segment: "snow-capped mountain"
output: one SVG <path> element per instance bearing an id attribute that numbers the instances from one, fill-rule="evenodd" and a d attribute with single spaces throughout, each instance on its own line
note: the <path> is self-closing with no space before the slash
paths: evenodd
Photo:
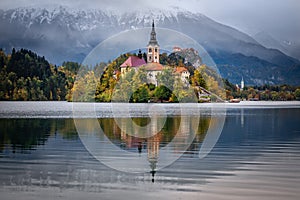
<path id="1" fill-rule="evenodd" d="M 58 64 L 68 60 L 81 62 L 84 57 L 100 42 L 113 35 L 125 30 L 146 27 L 150 27 L 153 19 L 157 27 L 168 28 L 176 30 L 188 35 L 200 43 L 211 55 L 218 65 L 221 72 L 224 77 L 235 83 L 239 82 L 243 75 L 247 84 L 274 83 L 280 83 L 290 79 L 286 77 L 286 70 L 298 71 L 292 75 L 299 78 L 299 61 L 286 55 L 280 51 L 275 49 L 269 49 L 263 46 L 251 37 L 231 27 L 220 24 L 201 14 L 193 13 L 176 8 L 171 8 L 168 10 L 158 10 L 154 9 L 134 11 L 129 11 L 121 14 L 117 11 L 92 9 L 88 10 L 72 9 L 60 6 L 50 8 L 20 8 L 8 10 L 0 10 L 0 47 L 9 52 L 13 47 L 18 48 L 28 48 L 44 56 L 53 63 Z"/>

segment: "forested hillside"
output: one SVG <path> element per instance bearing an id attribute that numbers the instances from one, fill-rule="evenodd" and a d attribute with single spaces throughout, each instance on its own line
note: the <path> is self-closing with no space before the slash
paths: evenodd
<path id="1" fill-rule="evenodd" d="M 66 100 L 73 85 L 75 78 L 75 73 L 79 66 L 77 63 L 67 62 L 59 67 L 52 65 L 44 58 L 29 50 L 23 49 L 17 51 L 13 49 L 11 55 L 6 55 L 1 49 L 0 52 L 0 93 L 0 100 Z"/>
<path id="2" fill-rule="evenodd" d="M 191 63 L 187 62 L 180 56 L 172 54 L 168 55 L 164 53 L 160 55 L 162 64 L 167 66 L 157 78 L 161 85 L 156 86 L 145 82 L 146 72 L 143 68 L 137 71 L 133 70 L 122 77 L 120 75 L 120 66 L 127 58 L 134 54 L 124 54 L 109 63 L 102 63 L 91 68 L 85 67 L 75 62 L 64 62 L 60 67 L 49 63 L 45 58 L 29 50 L 21 49 L 17 51 L 14 48 L 10 54 L 6 54 L 0 48 L 0 100 L 35 101 L 44 100 L 73 101 L 73 94 L 76 101 L 87 101 L 108 102 L 112 101 L 148 102 L 148 100 L 162 102 L 180 102 L 185 99 L 194 102 L 193 98 L 201 93 L 201 88 L 211 91 L 216 94 L 221 94 L 221 97 L 228 100 L 233 98 L 263 100 L 300 100 L 300 87 L 285 85 L 276 85 L 246 86 L 243 91 L 238 87 L 227 80 L 224 80 L 224 87 L 222 92 L 219 84 L 215 78 L 214 72 L 204 65 L 200 66 L 195 70 Z M 176 80 L 172 73 L 176 67 L 185 67 L 190 73 L 190 77 L 188 81 L 191 87 L 188 87 Z M 76 78 L 77 72 L 80 67 L 83 75 Z"/>

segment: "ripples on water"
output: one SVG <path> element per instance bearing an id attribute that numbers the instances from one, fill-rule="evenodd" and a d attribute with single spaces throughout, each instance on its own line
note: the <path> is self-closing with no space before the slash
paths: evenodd
<path id="1" fill-rule="evenodd" d="M 273 105 L 266 109 L 259 106 L 228 106 L 226 118 L 222 134 L 212 152 L 203 159 L 199 159 L 198 153 L 209 125 L 215 120 L 215 116 L 204 115 L 201 119 L 199 124 L 200 128 L 192 144 L 176 162 L 171 165 L 156 172 L 153 184 L 150 172 L 134 174 L 116 171 L 102 164 L 87 152 L 77 134 L 72 117 L 71 104 L 56 102 L 50 105 L 30 103 L 31 104 L 15 103 L 12 109 L 4 108 L 2 102 L 0 110 L 0 129 L 0 185 L 1 199 L 96 199 L 231 199 L 299 199 L 300 177 L 300 109 L 297 105 L 277 107 Z M 138 153 L 139 140 L 131 136 L 125 136 L 107 112 L 108 107 L 99 108 L 101 117 L 98 121 L 109 139 L 117 146 L 127 151 Z M 167 145 L 172 139 L 177 131 L 181 118 L 175 114 L 169 116 L 165 126 L 160 133 L 160 147 Z M 144 116 L 135 116 L 134 120 L 138 124 L 146 125 L 150 121 Z M 169 114 L 175 111 L 174 105 L 167 105 L 166 109 Z M 147 141 L 142 141 L 142 151 L 147 152 Z M 20 118 L 20 110 L 24 110 L 24 116 Z M 139 109 L 146 109 L 140 105 Z M 23 117 L 35 117 L 30 119 Z M 174 154 L 182 153 L 174 151 Z"/>

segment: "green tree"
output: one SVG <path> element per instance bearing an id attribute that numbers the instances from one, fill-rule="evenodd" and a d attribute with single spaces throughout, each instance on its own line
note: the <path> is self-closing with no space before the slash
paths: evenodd
<path id="1" fill-rule="evenodd" d="M 133 93 L 132 80 L 135 75 L 135 71 L 136 70 L 132 69 L 125 74 L 121 76 L 114 88 L 112 92 L 112 99 L 110 99 L 114 102 L 127 102 L 131 101 L 131 98 Z"/>
<path id="2" fill-rule="evenodd" d="M 94 101 L 95 99 L 95 92 L 96 88 L 97 80 L 95 76 L 93 71 L 88 71 L 87 73 L 79 77 L 78 78 L 75 83 L 73 89 L 72 87 L 73 93 L 73 101 L 87 102 Z"/>
<path id="3" fill-rule="evenodd" d="M 173 93 L 176 97 L 175 99 L 173 95 L 171 99 L 171 100 L 175 102 L 177 101 L 182 102 L 197 102 L 198 100 L 196 95 L 195 94 L 193 87 L 187 87 L 183 82 L 180 77 L 175 80 L 174 86 L 174 90 Z"/>
<path id="4" fill-rule="evenodd" d="M 300 88 L 299 88 L 295 90 L 294 94 L 296 99 L 299 100 L 300 100 Z"/>
<path id="5" fill-rule="evenodd" d="M 149 90 L 146 84 L 144 84 L 138 88 L 133 94 L 132 101 L 135 102 L 142 102 L 140 103 L 144 102 L 142 103 L 148 102 L 149 98 L 150 98 L 149 91 Z"/>
<path id="6" fill-rule="evenodd" d="M 193 86 L 197 86 L 204 87 L 202 88 L 208 89 L 207 86 L 207 85 L 202 75 L 201 74 L 201 73 L 197 68 L 194 72 L 194 74 L 191 79 L 192 80 L 192 84 Z"/>
<path id="7" fill-rule="evenodd" d="M 0 51 L 0 69 L 1 69 L 5 66 L 7 65 L 7 57 L 2 49 Z"/>
<path id="8" fill-rule="evenodd" d="M 133 90 L 137 90 L 141 85 L 142 87 L 142 85 L 147 83 L 147 75 L 146 71 L 144 67 L 140 67 L 136 73 L 134 75 L 131 81 L 132 83 Z"/>
<path id="9" fill-rule="evenodd" d="M 173 87 L 175 79 L 173 73 L 173 68 L 169 67 L 164 67 L 164 68 L 161 73 L 160 72 L 157 76 L 157 79 L 158 85 L 163 85 L 170 89 L 171 90 L 173 90 Z"/>
<path id="10" fill-rule="evenodd" d="M 279 96 L 278 92 L 274 91 L 272 91 L 271 94 L 271 99 L 274 101 L 278 101 L 279 100 Z"/>
<path id="11" fill-rule="evenodd" d="M 172 92 L 169 88 L 164 85 L 161 85 L 157 87 L 156 88 L 154 91 L 154 97 L 160 101 L 162 102 L 164 101 L 168 101 L 170 98 L 172 94 Z"/>

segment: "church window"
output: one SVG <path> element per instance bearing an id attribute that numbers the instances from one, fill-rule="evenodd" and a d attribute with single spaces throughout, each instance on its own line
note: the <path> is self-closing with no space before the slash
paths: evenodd
<path id="1" fill-rule="evenodd" d="M 155 52 L 157 52 L 157 48 L 155 48 Z"/>
<path id="2" fill-rule="evenodd" d="M 152 52 L 152 50 L 153 49 L 149 48 L 149 52 Z"/>

